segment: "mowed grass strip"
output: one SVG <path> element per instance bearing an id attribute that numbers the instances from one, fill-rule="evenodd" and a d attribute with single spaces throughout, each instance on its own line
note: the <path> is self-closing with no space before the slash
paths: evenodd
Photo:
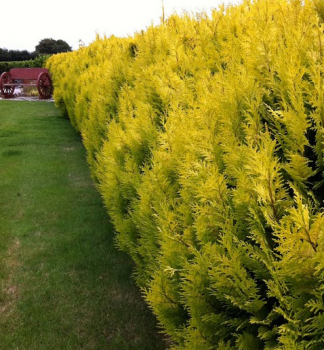
<path id="1" fill-rule="evenodd" d="M 0 350 L 38 350 L 98 349 L 146 350 L 165 349 L 166 345 L 158 331 L 155 320 L 131 278 L 132 264 L 129 258 L 115 248 L 113 241 L 113 230 L 105 209 L 90 177 L 84 149 L 80 138 L 67 119 L 63 118 L 51 102 L 39 102 L 0 101 L 0 299 Z"/>

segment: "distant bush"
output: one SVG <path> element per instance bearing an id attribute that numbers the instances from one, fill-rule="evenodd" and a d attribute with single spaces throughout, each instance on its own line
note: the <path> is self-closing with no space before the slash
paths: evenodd
<path id="1" fill-rule="evenodd" d="M 50 56 L 41 56 L 32 60 L 24 61 L 20 61 L 14 62 L 16 61 L 10 62 L 0 62 L 0 74 L 1 74 L 6 71 L 8 71 L 12 68 L 25 68 L 44 67 L 46 64 L 46 62 L 49 57 Z"/>
<path id="2" fill-rule="evenodd" d="M 166 333 L 170 335 L 174 343 L 170 348 L 178 350 L 270 350 L 318 350 L 324 348 L 324 174 L 324 37 L 320 1 L 278 0 L 246 0 L 240 5 L 220 8 L 210 16 L 173 16 L 157 27 L 152 27 L 127 39 L 97 39 L 94 43 L 75 52 L 53 56 L 48 63 L 54 79 L 54 98 L 83 137 L 93 177 L 102 195 L 116 229 L 119 246 L 136 261 L 136 279 Z"/>

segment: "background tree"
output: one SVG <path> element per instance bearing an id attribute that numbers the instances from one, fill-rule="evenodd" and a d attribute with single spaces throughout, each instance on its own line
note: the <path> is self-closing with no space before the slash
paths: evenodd
<path id="1" fill-rule="evenodd" d="M 45 38 L 44 40 L 43 38 L 35 48 L 37 53 L 40 54 L 54 54 L 59 53 L 72 51 L 72 49 L 70 45 L 63 40 L 59 39 L 60 40 L 56 40 L 51 38 Z"/>
<path id="2" fill-rule="evenodd" d="M 9 50 L 4 48 L 0 48 L 0 61 L 24 61 L 33 59 L 36 56 L 35 53 L 31 53 L 26 50 L 18 51 L 20 50 Z"/>

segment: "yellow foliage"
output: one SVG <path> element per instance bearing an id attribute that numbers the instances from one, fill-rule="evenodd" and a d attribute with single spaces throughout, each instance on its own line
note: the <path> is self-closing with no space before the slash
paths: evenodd
<path id="1" fill-rule="evenodd" d="M 205 14 L 174 16 L 129 38 L 97 38 L 91 45 L 70 53 L 55 55 L 47 63 L 53 77 L 55 101 L 82 135 L 92 173 L 116 229 L 118 245 L 132 256 L 136 264 L 135 276 L 164 331 L 172 337 L 174 350 L 241 349 L 324 349 L 323 327 L 324 237 L 323 233 L 324 167 L 323 0 L 245 0 L 237 6 L 218 7 L 209 17 Z"/>

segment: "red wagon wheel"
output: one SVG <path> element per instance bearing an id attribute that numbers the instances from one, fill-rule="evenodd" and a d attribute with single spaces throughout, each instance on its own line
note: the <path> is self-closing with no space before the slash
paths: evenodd
<path id="1" fill-rule="evenodd" d="M 12 80 L 10 74 L 7 72 L 3 72 L 0 78 L 0 84 L 1 94 L 3 98 L 8 98 L 12 97 L 15 89 L 15 86 L 13 86 L 7 85 L 12 83 Z"/>
<path id="2" fill-rule="evenodd" d="M 39 94 L 41 99 L 47 99 L 51 97 L 53 90 L 52 82 L 50 77 L 48 73 L 44 72 L 43 72 L 39 74 L 37 81 L 37 86 Z"/>

